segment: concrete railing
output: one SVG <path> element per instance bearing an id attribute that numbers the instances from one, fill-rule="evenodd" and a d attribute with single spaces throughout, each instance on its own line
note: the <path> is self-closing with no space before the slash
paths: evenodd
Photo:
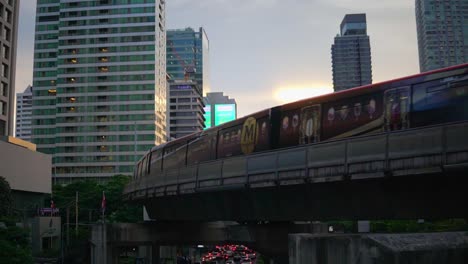
<path id="1" fill-rule="evenodd" d="M 463 122 L 399 131 L 389 132 L 371 135 L 324 142 L 250 155 L 233 157 L 170 170 L 165 170 L 159 174 L 134 180 L 127 186 L 124 192 L 127 199 L 143 199 L 155 197 L 240 188 L 256 188 L 311 183 L 411 175 L 419 174 L 440 173 L 449 170 L 468 168 L 468 122 Z"/>

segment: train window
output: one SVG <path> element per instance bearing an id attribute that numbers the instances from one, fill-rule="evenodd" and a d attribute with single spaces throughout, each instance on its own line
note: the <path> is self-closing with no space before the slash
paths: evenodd
<path id="1" fill-rule="evenodd" d="M 321 109 L 321 105 L 312 105 L 314 106 L 306 107 L 302 108 L 300 117 L 302 117 L 301 121 L 300 140 L 300 144 L 305 144 L 312 143 L 320 141 L 320 131 Z M 292 127 L 297 126 L 299 122 L 299 118 L 297 114 L 292 117 Z"/>
<path id="2" fill-rule="evenodd" d="M 141 178 L 142 176 L 142 163 L 140 160 L 140 163 L 139 161 L 137 166 L 138 168 L 137 174 L 138 176 L 136 177 Z"/>
<path id="3" fill-rule="evenodd" d="M 187 157 L 187 164 L 190 165 L 205 161 L 210 159 L 211 143 L 211 137 L 205 134 L 196 139 L 191 141 L 188 146 Z"/>
<path id="4" fill-rule="evenodd" d="M 150 163 L 149 168 L 150 166 L 149 172 L 156 172 L 161 170 L 161 157 L 162 149 L 157 149 L 151 153 Z"/>
<path id="5" fill-rule="evenodd" d="M 468 75 L 464 74 L 417 84 L 413 85 L 412 109 L 411 120 L 411 125 L 415 127 L 464 120 L 468 120 L 468 108 L 464 107 L 468 102 Z"/>
<path id="6" fill-rule="evenodd" d="M 142 165 L 141 174 L 143 176 L 145 176 L 147 172 L 147 157 L 145 156 L 142 161 L 141 164 Z"/>
<path id="7" fill-rule="evenodd" d="M 176 168 L 183 166 L 185 166 L 186 154 L 186 144 L 177 144 L 178 148 L 165 155 L 164 156 L 163 169 L 167 169 Z"/>
<path id="8" fill-rule="evenodd" d="M 228 128 L 225 128 L 219 132 L 219 135 L 217 147 L 218 158 L 234 156 L 241 154 L 241 147 L 238 138 L 241 135 L 237 133 L 242 129 L 242 125 L 239 124 Z M 212 145 L 213 150 L 215 145 Z"/>
<path id="9" fill-rule="evenodd" d="M 409 127 L 409 117 L 410 95 L 410 87 L 402 87 L 385 91 L 384 98 L 385 110 L 384 120 L 385 118 L 384 126 L 386 131 L 398 130 L 405 129 Z"/>
<path id="10" fill-rule="evenodd" d="M 343 99 L 338 101 L 333 101 L 322 104 L 322 116 L 320 140 L 324 140 L 332 138 L 340 138 L 361 135 L 376 133 L 382 131 L 383 100 L 384 96 L 383 93 L 377 92 Z"/>

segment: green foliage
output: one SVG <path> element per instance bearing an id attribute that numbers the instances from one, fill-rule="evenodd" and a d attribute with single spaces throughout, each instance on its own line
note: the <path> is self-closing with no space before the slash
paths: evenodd
<path id="1" fill-rule="evenodd" d="M 9 184 L 4 177 L 0 176 L 0 217 L 5 216 L 10 216 L 13 203 L 13 202 L 11 194 L 11 189 Z"/>
<path id="2" fill-rule="evenodd" d="M 264 264 L 265 262 L 263 258 L 263 256 L 258 256 L 256 262 L 256 264 Z"/>
<path id="3" fill-rule="evenodd" d="M 96 181 L 91 180 L 79 181 L 65 186 L 57 185 L 53 185 L 53 198 L 57 208 L 61 208 L 62 221 L 66 224 L 66 208 L 70 207 L 70 223 L 75 219 L 75 202 L 76 192 L 78 192 L 79 222 L 95 223 L 101 221 L 101 210 L 102 192 L 104 191 L 106 199 L 106 209 L 105 216 L 107 222 L 135 222 L 142 221 L 142 208 L 124 203 L 122 199 L 122 193 L 126 184 L 130 182 L 131 178 L 127 176 L 119 175 L 113 177 L 105 184 L 101 184 Z"/>
<path id="4" fill-rule="evenodd" d="M 468 230 L 468 222 L 464 219 L 446 219 L 442 220 L 426 221 L 419 223 L 415 220 L 395 220 L 375 221 L 371 221 L 371 232 L 386 233 L 407 233 L 430 232 L 436 232 L 459 231 Z"/>
<path id="5" fill-rule="evenodd" d="M 90 225 L 101 222 L 102 221 L 101 204 L 103 190 L 106 198 L 106 204 L 105 219 L 107 223 L 118 222 L 135 222 L 142 221 L 142 208 L 140 207 L 126 204 L 122 199 L 122 193 L 125 185 L 129 183 L 131 178 L 127 176 L 119 175 L 111 178 L 104 184 L 91 180 L 78 181 L 65 186 L 57 185 L 53 185 L 53 199 L 57 208 L 60 208 L 62 223 L 67 224 L 67 208 L 69 208 L 69 223 L 70 232 L 69 244 L 65 249 L 65 263 L 85 263 L 89 251 L 88 247 L 88 243 L 90 235 Z M 75 202 L 76 192 L 78 192 L 78 222 L 79 220 L 78 234 L 75 236 Z M 67 233 L 66 226 L 63 232 L 65 237 Z"/>
<path id="6" fill-rule="evenodd" d="M 33 261 L 29 237 L 29 233 L 27 230 L 14 226 L 9 226 L 6 228 L 0 228 L 0 264 L 20 264 L 33 263 Z"/>

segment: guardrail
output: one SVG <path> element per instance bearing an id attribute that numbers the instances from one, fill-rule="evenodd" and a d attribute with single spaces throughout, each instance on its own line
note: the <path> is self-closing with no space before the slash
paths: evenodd
<path id="1" fill-rule="evenodd" d="M 212 191 L 241 188 L 257 188 L 299 184 L 400 176 L 420 174 L 440 173 L 449 170 L 468 169 L 468 122 L 463 122 L 399 131 L 389 132 L 371 135 L 317 143 L 250 155 L 233 157 L 165 171 L 158 175 L 134 180 L 125 188 L 124 195 L 130 200 Z"/>

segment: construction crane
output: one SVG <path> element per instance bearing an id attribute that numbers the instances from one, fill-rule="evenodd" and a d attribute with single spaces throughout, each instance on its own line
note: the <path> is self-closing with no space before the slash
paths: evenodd
<path id="1" fill-rule="evenodd" d="M 194 59 L 191 64 L 186 65 L 185 62 L 180 56 L 176 49 L 174 48 L 173 41 L 168 41 L 169 45 L 174 53 L 176 57 L 183 69 L 184 73 L 184 79 L 186 82 L 189 78 L 190 77 L 195 74 L 196 70 L 195 66 L 194 65 Z M 196 53 L 196 50 L 193 52 Z"/>

